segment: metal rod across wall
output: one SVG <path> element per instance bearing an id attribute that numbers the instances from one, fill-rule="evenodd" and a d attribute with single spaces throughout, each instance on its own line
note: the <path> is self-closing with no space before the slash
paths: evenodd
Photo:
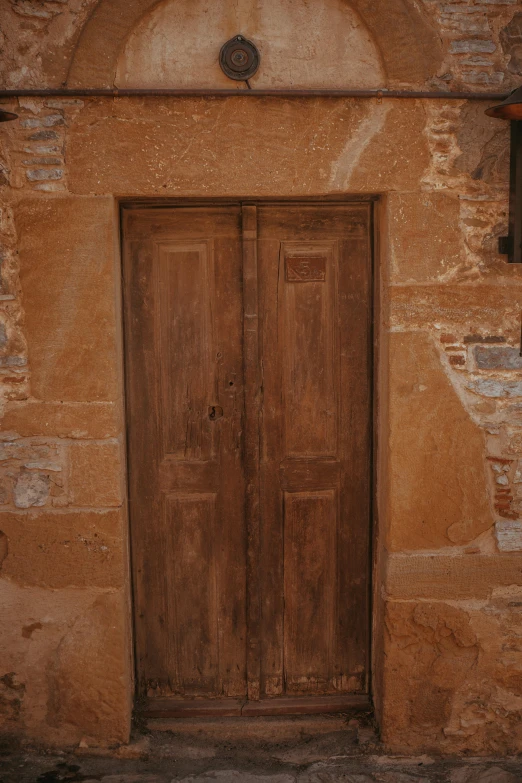
<path id="1" fill-rule="evenodd" d="M 179 88 L 124 88 L 120 89 L 102 88 L 30 88 L 26 89 L 0 89 L 0 98 L 35 97 L 203 97 L 275 97 L 290 98 L 297 97 L 372 98 L 467 100 L 492 101 L 502 101 L 507 97 L 507 93 L 485 92 L 414 91 L 408 90 L 367 89 L 275 89 Z"/>

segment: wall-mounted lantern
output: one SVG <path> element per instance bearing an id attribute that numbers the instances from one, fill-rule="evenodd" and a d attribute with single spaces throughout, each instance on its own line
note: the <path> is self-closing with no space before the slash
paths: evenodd
<path id="1" fill-rule="evenodd" d="M 4 122 L 11 121 L 17 119 L 18 115 L 14 114 L 14 113 L 2 110 L 0 110 L 0 122 Z"/>
<path id="2" fill-rule="evenodd" d="M 511 93 L 502 103 L 487 110 L 486 114 L 492 117 L 510 121 L 511 129 L 510 175 L 509 228 L 508 236 L 499 238 L 499 252 L 508 255 L 508 263 L 522 263 L 522 86 Z"/>

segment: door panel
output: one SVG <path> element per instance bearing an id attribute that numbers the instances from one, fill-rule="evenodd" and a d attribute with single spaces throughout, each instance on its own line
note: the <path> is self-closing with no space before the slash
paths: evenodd
<path id="1" fill-rule="evenodd" d="M 368 613 L 369 597 L 370 432 L 371 409 L 370 224 L 368 205 L 270 206 L 258 208 L 258 252 L 263 382 L 260 487 L 261 508 L 260 555 L 263 602 L 261 696 L 363 692 L 367 690 L 369 635 Z"/>
<path id="2" fill-rule="evenodd" d="M 261 714 L 328 709 L 346 694 L 368 693 L 371 382 L 371 323 L 370 204 L 243 205 L 124 210 L 124 234 L 130 497 L 135 602 L 137 662 L 140 690 L 155 699 L 155 708 L 166 702 L 174 715 L 199 696 L 194 714 L 215 713 L 216 698 L 228 698 L 222 714 Z"/>
<path id="3" fill-rule="evenodd" d="M 242 384 L 240 209 L 236 208 L 129 211 L 125 216 L 127 381 L 129 404 L 129 469 L 138 667 L 141 688 L 151 695 L 208 696 L 244 696 L 246 692 L 245 543 L 241 434 L 243 409 Z"/>
<path id="4" fill-rule="evenodd" d="M 213 279 L 213 248 L 209 241 L 202 243 L 162 242 L 158 244 L 157 292 L 160 314 L 159 323 L 160 337 L 159 354 L 161 383 L 161 417 L 164 440 L 164 452 L 179 460 L 208 460 L 215 457 L 214 437 L 216 429 L 209 418 L 200 415 L 214 395 L 215 376 L 211 367 L 213 351 L 212 317 L 214 292 L 211 283 Z"/>
<path id="5" fill-rule="evenodd" d="M 290 243 L 282 242 L 280 252 L 279 346 L 284 353 L 282 391 L 282 404 L 284 415 L 284 453 L 285 457 L 335 456 L 337 452 L 337 424 L 338 374 L 336 361 L 336 333 L 334 327 L 337 317 L 337 267 L 336 248 L 330 243 Z"/>
<path id="6" fill-rule="evenodd" d="M 326 490 L 311 492 L 287 492 L 283 493 L 284 521 L 284 645 L 283 656 L 285 671 L 286 694 L 295 694 L 329 690 L 333 649 L 333 620 L 335 613 L 335 574 L 336 546 L 335 525 L 331 522 L 337 518 L 337 499 L 335 490 Z"/>

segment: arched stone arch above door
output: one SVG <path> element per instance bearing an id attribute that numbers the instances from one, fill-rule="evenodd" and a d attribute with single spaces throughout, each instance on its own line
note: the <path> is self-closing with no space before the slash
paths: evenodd
<path id="1" fill-rule="evenodd" d="M 344 13 L 346 32 L 351 30 L 355 55 L 360 54 L 365 40 L 368 41 L 368 66 L 365 77 L 359 83 L 339 84 L 339 78 L 343 78 L 343 67 L 341 63 L 337 81 L 330 79 L 323 86 L 369 87 L 382 86 L 392 87 L 422 85 L 435 74 L 441 60 L 440 39 L 426 16 L 422 15 L 409 0 L 352 0 L 347 4 L 352 10 Z M 82 30 L 69 69 L 67 84 L 69 88 L 90 87 L 113 87 L 118 81 L 120 86 L 146 86 L 132 79 L 121 59 L 130 56 L 127 47 L 137 46 L 139 33 L 147 29 L 147 21 L 153 14 L 159 19 L 164 12 L 159 6 L 175 5 L 175 0 L 109 0 L 100 0 Z M 299 19 L 299 3 L 303 4 L 303 26 L 298 35 L 306 48 L 307 26 L 311 17 L 310 2 L 289 0 L 276 6 Z M 280 68 L 280 78 L 268 84 L 260 82 L 259 86 L 300 87 L 319 86 L 317 77 L 306 82 L 306 70 L 301 69 L 298 86 L 289 77 L 286 82 Z M 343 15 L 342 8 L 346 0 L 314 0 L 319 6 L 331 5 L 336 21 L 331 25 L 334 31 Z M 197 46 L 205 46 L 205 39 L 194 37 L 195 59 L 197 63 Z M 224 87 L 220 77 L 215 83 L 200 84 L 196 86 Z M 229 35 L 241 32 L 255 36 L 255 25 L 253 31 L 235 30 Z M 156 86 L 187 86 L 179 83 L 163 83 Z M 337 56 L 340 47 L 333 46 L 333 56 Z M 255 6 L 260 9 L 268 0 Z M 376 83 L 381 75 L 381 84 Z"/>

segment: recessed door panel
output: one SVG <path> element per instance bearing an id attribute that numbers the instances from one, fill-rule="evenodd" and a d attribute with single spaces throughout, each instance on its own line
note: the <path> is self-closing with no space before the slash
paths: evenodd
<path id="1" fill-rule="evenodd" d="M 334 489 L 314 492 L 285 492 L 283 496 L 284 514 L 284 620 L 284 649 L 283 662 L 287 694 L 322 693 L 328 689 L 332 674 L 332 659 L 334 651 L 334 625 L 336 592 L 335 588 L 337 525 L 337 501 Z"/>
<path id="2" fill-rule="evenodd" d="M 213 242 L 159 242 L 157 246 L 158 260 L 157 271 L 160 341 L 159 351 L 162 388 L 161 392 L 164 451 L 180 460 L 209 460 L 213 455 L 213 437 L 215 429 L 207 416 L 203 415 L 214 394 L 214 374 L 212 365 L 213 345 L 213 292 L 211 284 L 213 277 Z"/>
<path id="3" fill-rule="evenodd" d="M 336 321 L 337 273 L 336 247 L 330 243 L 282 243 L 280 269 L 280 303 L 279 307 L 281 350 L 285 357 L 283 368 L 284 451 L 286 456 L 305 457 L 310 455 L 323 456 L 335 456 L 337 452 L 337 428 L 338 370 L 336 360 L 336 336 L 334 325 Z"/>

